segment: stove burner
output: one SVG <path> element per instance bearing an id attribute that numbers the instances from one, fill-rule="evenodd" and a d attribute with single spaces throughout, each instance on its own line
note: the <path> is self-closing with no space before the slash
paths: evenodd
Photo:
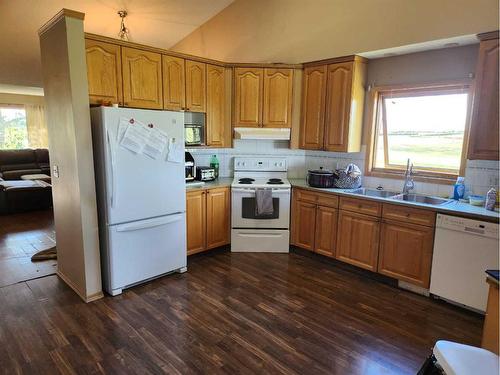
<path id="1" fill-rule="evenodd" d="M 253 184 L 251 183 L 255 181 L 253 178 L 240 178 L 238 182 L 241 184 Z"/>
<path id="2" fill-rule="evenodd" d="M 283 184 L 285 183 L 281 180 L 283 179 L 277 178 L 270 178 L 267 183 L 267 184 L 274 185 L 278 185 Z"/>

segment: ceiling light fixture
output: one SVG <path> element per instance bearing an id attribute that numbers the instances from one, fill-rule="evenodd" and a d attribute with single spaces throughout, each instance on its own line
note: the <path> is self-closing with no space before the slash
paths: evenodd
<path id="1" fill-rule="evenodd" d="M 124 21 L 124 20 L 127 15 L 128 14 L 126 10 L 121 10 L 116 13 L 120 16 L 121 20 L 120 30 L 118 34 L 118 36 L 121 40 L 125 40 L 128 41 L 129 39 L 129 29 L 125 26 Z"/>

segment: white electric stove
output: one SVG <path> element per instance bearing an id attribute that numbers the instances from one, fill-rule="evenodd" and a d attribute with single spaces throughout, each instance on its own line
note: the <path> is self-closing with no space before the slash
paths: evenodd
<path id="1" fill-rule="evenodd" d="M 290 198 L 291 194 L 291 186 L 287 178 L 287 161 L 283 158 L 234 158 L 234 179 L 231 186 L 232 195 L 231 240 L 231 252 L 272 252 L 285 253 L 289 251 Z M 256 214 L 256 204 L 255 193 L 256 189 L 272 189 L 273 213 L 262 217 Z"/>

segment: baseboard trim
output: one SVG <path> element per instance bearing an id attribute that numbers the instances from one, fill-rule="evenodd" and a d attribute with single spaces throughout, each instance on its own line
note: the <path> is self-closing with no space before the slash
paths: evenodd
<path id="1" fill-rule="evenodd" d="M 79 288 L 65 275 L 59 270 L 58 270 L 56 274 L 61 279 L 86 303 L 88 303 L 99 299 L 104 297 L 104 295 L 102 291 L 93 294 L 89 296 L 86 295 L 86 294 L 79 290 Z"/>

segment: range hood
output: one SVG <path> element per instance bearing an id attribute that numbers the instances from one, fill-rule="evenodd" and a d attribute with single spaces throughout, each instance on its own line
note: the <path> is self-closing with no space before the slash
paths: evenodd
<path id="1" fill-rule="evenodd" d="M 234 139 L 260 140 L 290 140 L 290 129 L 286 128 L 251 128 L 239 127 L 234 129 Z"/>

